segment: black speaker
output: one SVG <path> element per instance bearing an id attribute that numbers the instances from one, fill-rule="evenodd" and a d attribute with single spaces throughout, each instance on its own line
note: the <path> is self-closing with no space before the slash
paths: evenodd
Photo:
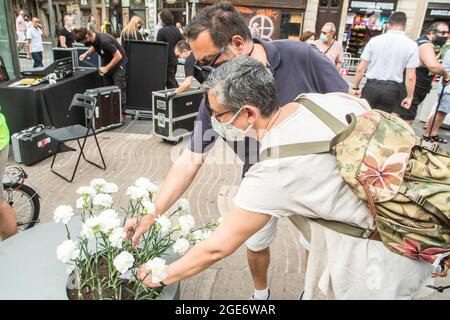
<path id="1" fill-rule="evenodd" d="M 164 42 L 154 42 L 131 40 L 125 40 L 124 47 L 128 57 L 127 74 L 127 107 L 130 109 L 152 111 L 152 92 L 165 89 L 167 73 L 168 53 L 168 44 Z"/>

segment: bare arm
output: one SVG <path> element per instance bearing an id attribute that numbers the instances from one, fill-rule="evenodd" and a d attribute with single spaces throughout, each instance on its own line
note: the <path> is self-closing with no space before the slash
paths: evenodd
<path id="1" fill-rule="evenodd" d="M 215 263 L 230 255 L 235 251 L 249 238 L 266 224 L 270 220 L 271 216 L 247 211 L 235 206 L 233 206 L 220 225 L 207 239 L 197 244 L 184 256 L 170 265 L 168 275 L 164 282 L 166 284 L 171 284 L 179 281 L 199 273 Z M 139 273 L 141 279 L 145 278 L 144 283 L 150 287 L 157 287 L 161 285 L 151 282 L 151 276 L 145 277 L 146 271 L 141 269 Z"/>
<path id="2" fill-rule="evenodd" d="M 190 88 L 192 86 L 192 82 L 193 76 L 188 76 L 190 77 L 186 77 L 184 81 L 175 91 L 176 94 L 182 93 L 183 92 Z"/>
<path id="3" fill-rule="evenodd" d="M 403 107 L 407 109 L 409 109 L 411 105 L 413 98 L 416 80 L 416 68 L 407 68 L 406 71 L 405 84 L 407 93 L 407 97 L 402 100 L 401 105 Z"/>
<path id="4" fill-rule="evenodd" d="M 439 62 L 436 57 L 434 50 L 434 48 L 432 44 L 425 44 L 419 47 L 419 53 L 421 61 L 426 68 L 435 74 L 440 75 L 445 79 L 449 79 L 449 75 L 448 73 L 445 69 Z"/>
<path id="5" fill-rule="evenodd" d="M 368 61 L 364 60 L 361 60 L 360 64 L 358 66 L 353 82 L 353 88 L 359 88 L 360 83 L 368 66 Z"/>
<path id="6" fill-rule="evenodd" d="M 31 54 L 30 51 L 31 39 L 27 39 L 26 42 L 26 51 L 28 58 Z"/>
<path id="7" fill-rule="evenodd" d="M 111 60 L 104 68 L 106 68 L 106 72 L 108 71 L 121 61 L 122 57 L 122 55 L 119 50 L 116 50 L 113 55 L 113 58 Z"/>
<path id="8" fill-rule="evenodd" d="M 66 41 L 66 37 L 64 36 L 59 36 L 59 39 L 61 47 L 66 48 L 67 48 Z"/>

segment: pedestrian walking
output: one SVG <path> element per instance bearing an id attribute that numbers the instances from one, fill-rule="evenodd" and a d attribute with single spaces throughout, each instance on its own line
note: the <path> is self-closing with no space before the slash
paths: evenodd
<path id="1" fill-rule="evenodd" d="M 413 97 L 416 78 L 416 69 L 419 65 L 419 51 L 415 42 L 407 37 L 404 31 L 406 27 L 407 18 L 405 13 L 399 11 L 391 14 L 389 21 L 387 25 L 388 31 L 384 34 L 375 37 L 370 40 L 366 46 L 361 56 L 361 61 L 358 67 L 353 82 L 353 88 L 357 94 L 368 101 L 372 108 L 382 110 L 388 113 L 400 113 L 399 106 L 406 109 L 410 108 Z M 362 93 L 359 86 L 366 71 L 367 81 L 362 91 Z M 404 90 L 406 84 L 407 97 L 401 100 L 400 99 Z M 405 72 L 405 83 L 403 81 Z"/>
<path id="2" fill-rule="evenodd" d="M 27 59 L 33 59 L 33 68 L 39 67 L 43 67 L 43 42 L 42 38 L 44 34 L 39 18 L 33 17 L 32 22 L 32 27 L 27 30 L 27 41 L 26 45 Z"/>
<path id="3" fill-rule="evenodd" d="M 331 61 L 335 65 L 338 70 L 340 70 L 343 60 L 343 49 L 342 44 L 339 43 L 335 37 L 336 35 L 336 28 L 333 22 L 328 22 L 323 25 L 319 39 L 313 42 Z"/>
<path id="4" fill-rule="evenodd" d="M 21 45 L 26 39 L 27 26 L 24 18 L 25 16 L 25 14 L 23 10 L 21 10 L 17 16 L 16 20 L 16 24 L 17 44 L 17 49 L 20 50 Z"/>
<path id="5" fill-rule="evenodd" d="M 67 16 L 64 16 L 64 25 L 60 30 L 58 36 L 58 47 L 65 48 L 71 48 L 73 44 L 73 36 L 72 32 L 73 22 L 73 17 L 69 15 L 65 15 Z"/>
<path id="6" fill-rule="evenodd" d="M 143 23 L 142 19 L 138 16 L 133 16 L 130 21 L 125 27 L 122 31 L 120 37 L 122 46 L 125 47 L 125 40 L 138 40 L 143 41 L 146 39 L 140 31 L 142 29 Z"/>
<path id="7" fill-rule="evenodd" d="M 315 39 L 316 40 L 315 36 L 316 37 L 315 33 L 311 31 L 307 31 L 303 32 L 299 40 L 306 43 L 310 44 L 314 43 Z"/>

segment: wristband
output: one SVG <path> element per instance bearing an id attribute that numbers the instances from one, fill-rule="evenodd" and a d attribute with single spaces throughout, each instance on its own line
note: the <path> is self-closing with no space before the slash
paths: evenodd
<path id="1" fill-rule="evenodd" d="M 351 89 L 355 90 L 359 90 L 361 88 L 357 87 L 357 88 L 354 87 Z"/>

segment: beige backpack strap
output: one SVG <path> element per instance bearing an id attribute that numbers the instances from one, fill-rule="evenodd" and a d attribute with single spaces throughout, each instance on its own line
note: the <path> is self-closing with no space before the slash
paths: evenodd
<path id="1" fill-rule="evenodd" d="M 336 221 L 333 221 L 320 218 L 310 218 L 303 216 L 294 215 L 289 217 L 289 218 L 301 232 L 304 228 L 304 218 L 319 224 L 324 227 L 334 231 L 338 233 L 353 237 L 381 241 L 379 234 L 375 228 L 374 230 L 361 228 L 356 226 Z"/>

